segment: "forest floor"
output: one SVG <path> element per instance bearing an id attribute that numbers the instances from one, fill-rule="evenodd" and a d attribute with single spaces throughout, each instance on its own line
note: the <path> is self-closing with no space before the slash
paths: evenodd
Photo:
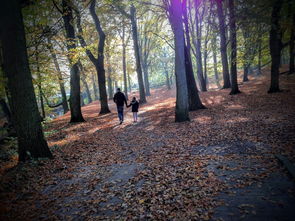
<path id="1" fill-rule="evenodd" d="M 241 95 L 229 96 L 229 90 L 219 90 L 200 93 L 201 99 L 208 109 L 200 110 L 190 113 L 191 122 L 174 123 L 175 90 L 160 89 L 153 90 L 147 104 L 140 107 L 139 123 L 133 123 L 130 108 L 125 115 L 125 122 L 119 126 L 114 104 L 110 100 L 112 113 L 98 116 L 99 106 L 96 101 L 82 108 L 86 123 L 69 124 L 69 114 L 54 120 L 47 125 L 46 135 L 54 156 L 53 160 L 36 161 L 17 166 L 5 171 L 1 176 L 1 205 L 0 216 L 1 220 L 179 220 L 295 220 L 295 185 L 293 180 L 273 154 L 285 155 L 291 162 L 295 163 L 295 75 L 281 75 L 281 88 L 285 91 L 274 94 L 267 94 L 269 78 L 265 76 L 251 77 L 250 81 L 240 85 Z"/>

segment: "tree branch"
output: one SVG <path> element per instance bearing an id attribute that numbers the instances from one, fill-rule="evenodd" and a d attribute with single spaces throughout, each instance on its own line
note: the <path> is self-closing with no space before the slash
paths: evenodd
<path id="1" fill-rule="evenodd" d="M 77 27 L 78 31 L 77 36 L 82 47 L 86 49 L 86 53 L 89 58 L 90 59 L 92 63 L 96 63 L 96 59 L 93 54 L 88 48 L 87 50 L 87 44 L 84 38 L 83 37 L 83 30 L 81 24 L 81 17 L 79 11 L 74 11 L 76 12 L 77 22 Z"/>
<path id="2" fill-rule="evenodd" d="M 99 39 L 98 46 L 97 51 L 98 49 L 98 57 L 100 56 L 99 53 L 103 51 L 104 46 L 105 34 L 101 27 L 100 21 L 95 11 L 95 8 L 96 0 L 92 0 L 89 10 L 90 10 L 90 13 L 94 21 L 96 29 L 99 35 Z"/>

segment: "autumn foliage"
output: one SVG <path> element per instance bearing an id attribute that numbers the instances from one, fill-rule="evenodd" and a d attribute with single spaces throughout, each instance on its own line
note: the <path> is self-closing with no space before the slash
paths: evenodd
<path id="1" fill-rule="evenodd" d="M 98 102 L 94 102 L 82 108 L 86 122 L 77 124 L 69 124 L 70 113 L 47 124 L 48 142 L 54 156 L 53 160 L 34 161 L 7 170 L 1 174 L 1 220 L 31 220 L 35 219 L 58 220 L 84 219 L 89 220 L 120 220 L 139 219 L 168 220 L 172 219 L 179 220 L 191 219 L 196 220 L 207 220 L 214 216 L 214 208 L 223 204 L 217 196 L 222 192 L 232 193 L 231 188 L 246 188 L 251 185 L 262 183 L 273 173 L 283 173 L 273 154 L 278 153 L 286 155 L 294 163 L 294 156 L 295 104 L 295 75 L 281 75 L 283 93 L 266 94 L 269 78 L 264 75 L 239 86 L 243 93 L 236 96 L 229 96 L 229 89 L 200 93 L 201 100 L 208 109 L 190 112 L 191 122 L 174 123 L 175 90 L 154 89 L 146 104 L 140 107 L 138 124 L 132 123 L 132 115 L 129 109 L 124 123 L 119 126 L 114 104 L 110 105 L 112 113 L 99 116 Z M 239 178 L 234 180 L 221 178 L 220 171 L 229 177 L 242 169 L 248 171 Z M 250 208 L 256 213 L 252 204 L 239 205 L 240 212 Z M 236 162 L 235 167 L 229 162 Z"/>

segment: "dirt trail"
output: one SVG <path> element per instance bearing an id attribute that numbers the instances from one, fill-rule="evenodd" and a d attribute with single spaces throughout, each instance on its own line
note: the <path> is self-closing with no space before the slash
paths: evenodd
<path id="1" fill-rule="evenodd" d="M 273 156 L 274 153 L 284 154 L 293 161 L 295 141 L 294 134 L 295 122 L 290 119 L 295 119 L 295 76 L 282 76 L 282 88 L 292 90 L 276 94 L 267 94 L 268 79 L 264 77 L 241 85 L 242 94 L 230 97 L 227 90 L 200 93 L 202 100 L 209 109 L 191 112 L 191 122 L 174 123 L 174 90 L 167 91 L 163 88 L 153 91 L 153 96 L 148 98 L 148 104 L 140 107 L 139 122 L 134 124 L 130 111 L 126 115 L 124 124 L 119 126 L 113 103 L 111 106 L 112 114 L 98 116 L 98 103 L 94 102 L 82 109 L 87 122 L 80 124 L 68 124 L 69 115 L 56 119 L 46 129 L 51 132 L 48 140 L 55 156 L 55 160 L 39 162 L 38 168 L 31 163 L 7 173 L 2 179 L 5 192 L 1 196 L 3 208 L 0 215 L 5 220 L 39 220 L 125 220 L 129 219 L 176 220 L 236 220 L 240 219 L 253 220 L 292 220 L 294 213 L 291 208 L 295 206 L 294 183 Z M 264 210 L 270 206 L 273 210 Z"/>

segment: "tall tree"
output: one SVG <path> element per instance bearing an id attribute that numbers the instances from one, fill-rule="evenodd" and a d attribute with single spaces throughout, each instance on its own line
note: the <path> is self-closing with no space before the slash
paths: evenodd
<path id="1" fill-rule="evenodd" d="M 106 56 L 107 72 L 107 78 L 108 90 L 108 94 L 109 100 L 112 100 L 113 98 L 113 88 L 112 83 L 113 85 L 112 74 L 112 69 L 110 61 L 110 47 L 111 49 L 110 41 L 108 41 L 106 45 L 106 50 L 105 54 Z"/>
<path id="2" fill-rule="evenodd" d="M 149 74 L 149 55 L 151 51 L 151 40 L 149 36 L 148 38 L 148 30 L 145 30 L 147 25 L 145 25 L 143 34 L 142 41 L 138 41 L 140 42 L 139 45 L 140 50 L 139 50 L 142 63 L 142 67 L 144 76 L 144 81 L 146 97 L 151 95 L 150 91 Z"/>
<path id="3" fill-rule="evenodd" d="M 262 52 L 262 35 L 263 34 L 259 33 L 258 42 L 258 63 L 257 61 L 258 65 L 257 63 L 258 66 L 257 75 L 261 75 L 262 71 L 261 73 L 261 68 Z"/>
<path id="4" fill-rule="evenodd" d="M 74 50 L 76 49 L 75 30 L 73 26 L 73 22 L 72 8 L 68 1 L 66 0 L 62 0 L 62 16 L 66 33 L 66 41 L 68 53 L 68 57 L 70 65 L 70 102 L 71 118 L 70 122 L 83 122 L 85 121 L 82 115 L 81 109 L 80 96 L 80 75 L 77 61 L 74 58 Z"/>
<path id="5" fill-rule="evenodd" d="M 231 90 L 230 94 L 232 95 L 240 93 L 238 86 L 237 77 L 237 48 L 236 29 L 236 22 L 235 13 L 234 0 L 229 0 L 229 9 L 230 17 L 229 21 L 230 29 L 230 33 L 231 53 Z"/>
<path id="6" fill-rule="evenodd" d="M 101 105 L 100 114 L 105 114 L 110 112 L 108 105 L 108 100 L 106 88 L 106 82 L 104 64 L 104 55 L 105 39 L 106 37 L 104 32 L 102 29 L 99 18 L 98 17 L 95 10 L 96 0 L 92 0 L 89 9 L 90 13 L 95 24 L 95 27 L 99 37 L 97 49 L 98 53 L 97 54 L 97 58 L 95 58 L 95 57 L 91 51 L 87 48 L 87 46 L 86 42 L 83 37 L 83 32 L 81 24 L 81 19 L 80 15 L 78 11 L 76 11 L 77 17 L 78 36 L 81 46 L 85 48 L 86 48 L 86 53 L 90 60 L 96 68 L 99 86 L 100 102 Z"/>
<path id="7" fill-rule="evenodd" d="M 219 80 L 219 76 L 217 68 L 217 50 L 216 39 L 216 35 L 217 34 L 213 33 L 213 36 L 211 40 L 211 43 L 213 55 L 213 59 L 214 65 L 213 63 L 214 74 L 216 82 L 218 88 L 222 88 L 221 87 Z"/>
<path id="8" fill-rule="evenodd" d="M 60 67 L 58 62 L 57 57 L 55 52 L 50 38 L 48 36 L 47 42 L 48 42 L 47 46 L 49 50 L 57 72 L 58 83 L 59 83 L 60 90 L 62 97 L 62 105 L 64 113 L 64 114 L 68 112 L 69 110 L 66 93 L 63 77 L 61 72 Z"/>
<path id="9" fill-rule="evenodd" d="M 41 120 L 42 120 L 46 117 L 44 103 L 42 93 L 42 78 L 40 70 L 39 57 L 38 47 L 36 44 L 35 49 L 35 63 L 36 67 L 37 81 L 37 86 L 39 94 L 39 98 L 41 110 Z"/>
<path id="10" fill-rule="evenodd" d="M 122 36 L 121 34 L 122 46 L 122 65 L 123 71 L 124 87 L 124 92 L 127 99 L 128 99 L 128 95 L 127 82 L 127 76 L 126 59 L 126 49 L 129 38 L 129 36 L 126 40 L 126 33 L 124 21 L 123 19 Z"/>
<path id="11" fill-rule="evenodd" d="M 189 114 L 189 107 L 188 96 L 187 83 L 185 67 L 185 60 L 184 56 L 185 44 L 184 34 L 182 22 L 182 6 L 180 0 L 163 0 L 174 35 L 175 55 L 175 65 L 176 87 L 176 98 L 175 121 L 177 122 L 190 121 Z"/>
<path id="12" fill-rule="evenodd" d="M 140 98 L 140 103 L 146 103 L 146 95 L 144 87 L 143 75 L 142 71 L 140 55 L 139 47 L 138 34 L 137 22 L 136 13 L 136 9 L 133 4 L 130 7 L 130 13 L 128 13 L 118 4 L 113 0 L 113 3 L 116 8 L 125 16 L 131 21 L 131 26 L 133 42 L 134 53 L 135 57 L 136 65 L 136 69 L 138 81 Z"/>
<path id="13" fill-rule="evenodd" d="M 295 41 L 295 13 L 293 13 L 292 18 L 292 22 L 290 38 L 289 49 L 289 74 L 291 74 L 295 72 L 295 67 L 294 63 L 295 55 L 295 49 L 294 45 Z M 295 5 L 294 1 L 293 4 L 294 5 Z"/>
<path id="14" fill-rule="evenodd" d="M 133 40 L 135 57 L 136 59 L 136 70 L 138 79 L 140 96 L 140 103 L 146 103 L 146 95 L 144 87 L 142 71 L 141 64 L 139 49 L 138 38 L 137 24 L 136 15 L 136 9 L 133 4 L 132 4 L 130 8 L 130 16 L 132 31 Z"/>
<path id="15" fill-rule="evenodd" d="M 204 13 L 204 9 L 202 13 L 199 13 L 199 9 L 201 4 L 201 1 L 197 0 L 194 0 L 195 14 L 195 20 L 196 26 L 195 24 L 196 30 L 196 36 L 193 41 L 196 49 L 195 56 L 196 56 L 197 68 L 197 74 L 200 85 L 201 92 L 202 91 L 207 91 L 206 83 L 203 71 L 202 56 L 202 51 L 201 53 L 202 45 L 202 40 L 201 19 L 200 19 Z"/>
<path id="16" fill-rule="evenodd" d="M 268 93 L 280 92 L 279 85 L 279 69 L 281 56 L 282 44 L 282 31 L 280 25 L 280 13 L 283 3 L 283 1 L 279 0 L 275 0 L 273 4 L 271 16 L 271 29 L 269 33 L 269 43 L 271 58 L 271 84 Z"/>
<path id="17" fill-rule="evenodd" d="M 47 157 L 52 158 L 52 155 L 49 149 L 43 134 L 42 128 L 32 81 L 31 73 L 29 68 L 27 50 L 24 28 L 21 10 L 20 1 L 16 0 L 6 0 L 1 2 L 0 17 L 1 26 L 0 33 L 2 49 L 3 63 L 3 67 L 4 73 L 7 78 L 7 85 L 9 90 L 10 104 L 13 122 L 18 139 L 18 145 L 19 161 L 26 161 L 29 152 L 32 158 Z"/>
<path id="18" fill-rule="evenodd" d="M 220 49 L 222 62 L 223 72 L 223 88 L 230 88 L 231 86 L 229 75 L 228 61 L 227 52 L 226 33 L 225 18 L 223 10 L 223 5 L 222 7 L 223 0 L 215 0 L 217 7 L 217 11 L 219 23 L 220 42 Z"/>
<path id="19" fill-rule="evenodd" d="M 91 103 L 92 101 L 92 99 L 90 91 L 86 78 L 86 73 L 84 68 L 81 62 L 82 61 L 78 61 L 78 64 L 81 75 L 81 80 L 85 89 L 88 101 L 88 103 Z"/>
<path id="20" fill-rule="evenodd" d="M 94 100 L 98 100 L 99 98 L 99 94 L 96 83 L 95 75 L 93 74 L 91 74 L 91 79 L 93 87 L 94 99 Z"/>
<path id="21" fill-rule="evenodd" d="M 192 111 L 205 108 L 200 99 L 198 94 L 198 90 L 194 76 L 192 63 L 191 56 L 191 52 L 190 54 L 191 49 L 190 36 L 188 24 L 187 5 L 187 1 L 183 0 L 182 5 L 183 9 L 183 13 L 184 31 L 186 43 L 184 46 L 184 51 L 186 76 L 187 82 L 188 92 L 189 106 L 189 110 Z"/>

